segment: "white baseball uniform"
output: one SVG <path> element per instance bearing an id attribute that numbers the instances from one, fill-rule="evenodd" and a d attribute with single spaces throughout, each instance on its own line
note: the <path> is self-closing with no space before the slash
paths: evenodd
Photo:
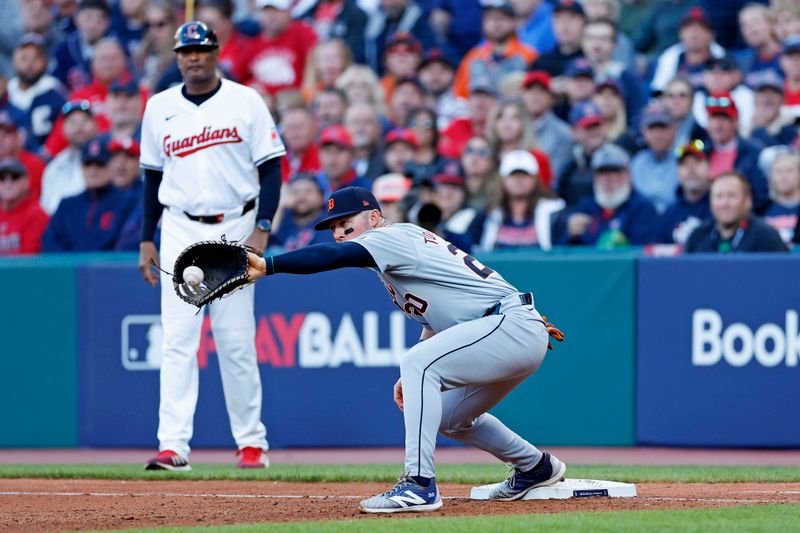
<path id="1" fill-rule="evenodd" d="M 394 224 L 368 231 L 352 241 L 366 248 L 377 265 L 378 274 L 397 305 L 412 319 L 434 331 L 436 335 L 412 347 L 400 360 L 404 405 L 406 469 L 413 476 L 434 477 L 434 451 L 437 432 L 484 450 L 505 462 L 524 471 L 532 469 L 542 457 L 540 451 L 487 412 L 541 365 L 547 351 L 549 335 L 543 320 L 533 306 L 532 295 L 523 295 L 500 275 L 441 238 L 413 224 Z"/>
<path id="2" fill-rule="evenodd" d="M 244 206 L 259 197 L 258 164 L 286 153 L 274 122 L 262 99 L 254 90 L 228 80 L 222 80 L 219 90 L 198 106 L 182 95 L 181 85 L 154 95 L 148 101 L 143 120 L 140 164 L 144 168 L 164 172 L 157 198 L 165 207 L 162 218 L 160 256 L 162 268 L 170 271 L 178 255 L 188 245 L 201 240 L 216 240 L 225 234 L 230 241 L 248 237 L 254 231 L 257 208 L 243 214 Z M 262 393 L 255 348 L 254 287 L 250 286 L 208 307 L 219 360 L 226 405 L 234 438 L 239 448 L 252 447 L 267 449 L 266 430 L 261 421 Z M 163 358 L 160 375 L 159 450 L 171 450 L 188 459 L 198 391 L 197 353 L 203 316 L 174 293 L 170 276 L 161 274 L 161 305 L 163 332 Z M 191 220 L 187 215 L 216 217 L 221 221 L 211 224 Z"/>

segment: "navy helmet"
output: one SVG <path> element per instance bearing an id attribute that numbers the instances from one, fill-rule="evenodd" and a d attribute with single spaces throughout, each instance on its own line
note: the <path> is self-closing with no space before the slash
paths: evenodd
<path id="1" fill-rule="evenodd" d="M 190 47 L 202 47 L 211 49 L 215 49 L 219 48 L 219 41 L 214 31 L 207 25 L 200 21 L 188 21 L 179 27 L 175 35 L 175 41 L 174 50 L 177 51 L 183 48 Z"/>

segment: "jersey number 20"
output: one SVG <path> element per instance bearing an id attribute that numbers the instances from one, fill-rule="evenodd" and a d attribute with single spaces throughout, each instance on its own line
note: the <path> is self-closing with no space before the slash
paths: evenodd
<path id="1" fill-rule="evenodd" d="M 453 255 L 458 256 L 460 252 L 464 254 L 463 259 L 464 264 L 471 270 L 484 280 L 496 272 L 490 268 L 485 266 L 472 256 L 465 253 L 452 244 L 448 244 L 448 249 Z"/>

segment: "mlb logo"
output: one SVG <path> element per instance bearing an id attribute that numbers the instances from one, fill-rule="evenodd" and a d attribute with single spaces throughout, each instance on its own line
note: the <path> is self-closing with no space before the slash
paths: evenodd
<path id="1" fill-rule="evenodd" d="M 272 128 L 271 137 L 273 147 L 279 147 L 283 144 L 277 132 L 277 128 Z"/>
<path id="2" fill-rule="evenodd" d="M 123 318 L 121 325 L 121 354 L 122 366 L 127 370 L 133 371 L 154 370 L 159 370 L 161 365 L 163 329 L 160 320 L 160 315 L 128 315 Z"/>

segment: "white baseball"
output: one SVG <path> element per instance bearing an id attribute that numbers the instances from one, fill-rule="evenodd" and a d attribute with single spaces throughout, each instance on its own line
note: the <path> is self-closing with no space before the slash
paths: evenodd
<path id="1" fill-rule="evenodd" d="M 183 279 L 188 285 L 195 286 L 199 285 L 203 281 L 204 277 L 204 273 L 202 269 L 196 266 L 191 265 L 185 268 L 183 272 Z"/>

